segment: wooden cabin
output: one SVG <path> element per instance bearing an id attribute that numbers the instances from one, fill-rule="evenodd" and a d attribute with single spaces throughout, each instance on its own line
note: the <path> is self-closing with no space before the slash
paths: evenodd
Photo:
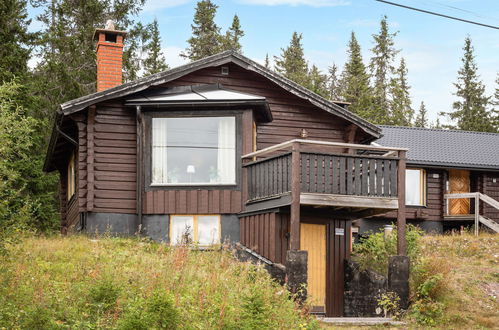
<path id="1" fill-rule="evenodd" d="M 499 134 L 491 133 L 407 127 L 381 126 L 383 137 L 375 142 L 380 144 L 395 147 L 403 146 L 409 149 L 407 156 L 406 187 L 406 217 L 408 222 L 415 224 L 427 231 L 440 233 L 448 230 L 471 226 L 477 223 L 494 231 L 499 232 Z M 368 219 L 355 221 L 361 233 L 372 230 L 394 221 L 397 215 L 394 211 L 386 214 Z"/>
<path id="2" fill-rule="evenodd" d="M 348 111 L 344 103 L 328 101 L 278 74 L 235 52 L 225 52 L 128 83 L 121 84 L 121 60 L 124 32 L 98 29 L 95 35 L 97 42 L 97 92 L 62 104 L 58 110 L 44 167 L 45 171 L 58 171 L 60 175 L 61 228 L 63 232 L 85 231 L 132 235 L 138 233 L 172 244 L 194 241 L 201 246 L 231 241 L 239 243 L 274 264 L 286 264 L 287 251 L 308 251 L 308 272 L 309 294 L 313 297 L 316 310 L 330 316 L 343 314 L 343 265 L 351 250 L 351 221 L 404 208 L 405 178 L 405 148 L 369 145 L 381 136 L 381 129 Z M 405 212 L 400 212 L 399 223 L 403 234 Z M 399 253 L 404 254 L 404 240 L 400 239 Z"/>

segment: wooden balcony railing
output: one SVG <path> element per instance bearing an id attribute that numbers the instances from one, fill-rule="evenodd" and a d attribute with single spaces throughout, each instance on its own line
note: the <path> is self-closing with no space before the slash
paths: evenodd
<path id="1" fill-rule="evenodd" d="M 370 209 L 398 209 L 398 244 L 397 249 L 399 255 L 404 255 L 406 250 L 405 232 L 405 157 L 407 149 L 367 145 L 295 139 L 242 156 L 246 189 L 245 193 L 247 207 L 266 203 L 268 207 L 290 205 L 290 248 L 294 250 L 300 249 L 300 205 L 319 205 L 363 210 Z M 281 203 L 270 203 L 275 199 Z"/>
<path id="2" fill-rule="evenodd" d="M 397 182 L 398 158 L 392 154 L 385 155 L 392 150 L 381 149 L 385 152 L 380 155 L 380 148 L 376 147 L 372 150 L 372 146 L 363 146 L 371 151 L 376 151 L 378 155 L 338 153 L 339 147 L 344 150 L 345 144 L 320 145 L 323 151 L 308 151 L 303 145 L 311 146 L 320 141 L 304 141 L 299 152 L 299 184 L 301 193 L 310 193 L 361 196 L 397 198 Z M 247 202 L 252 202 L 276 197 L 292 192 L 291 180 L 292 152 L 286 152 L 250 162 L 243 165 L 247 170 L 248 184 Z M 256 154 L 262 156 L 266 153 L 256 152 L 246 156 L 246 158 L 252 157 Z M 329 154 L 324 146 L 334 147 Z"/>

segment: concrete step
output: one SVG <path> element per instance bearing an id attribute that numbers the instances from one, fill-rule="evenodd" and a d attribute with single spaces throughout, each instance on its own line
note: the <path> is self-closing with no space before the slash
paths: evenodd
<path id="1" fill-rule="evenodd" d="M 344 326 L 371 326 L 380 325 L 401 326 L 406 324 L 400 321 L 396 321 L 391 318 L 371 317 L 318 317 L 319 321 L 329 325 Z"/>

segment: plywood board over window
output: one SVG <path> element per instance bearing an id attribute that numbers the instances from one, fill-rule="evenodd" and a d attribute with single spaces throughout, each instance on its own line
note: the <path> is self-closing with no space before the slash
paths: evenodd
<path id="1" fill-rule="evenodd" d="M 172 215 L 170 222 L 170 244 L 175 245 L 189 244 L 193 243 L 203 247 L 220 244 L 221 240 L 221 232 L 220 215 Z"/>

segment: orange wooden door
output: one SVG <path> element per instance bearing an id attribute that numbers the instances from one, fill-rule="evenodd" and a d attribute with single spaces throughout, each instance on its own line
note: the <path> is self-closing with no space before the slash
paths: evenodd
<path id="1" fill-rule="evenodd" d="M 300 249 L 308 251 L 308 294 L 312 302 L 312 306 L 323 310 L 325 306 L 326 290 L 326 225 L 301 223 L 300 230 Z"/>
<path id="2" fill-rule="evenodd" d="M 469 171 L 465 170 L 449 170 L 449 193 L 470 193 L 470 175 Z M 470 214 L 470 199 L 449 199 L 449 215 L 457 215 Z"/>

